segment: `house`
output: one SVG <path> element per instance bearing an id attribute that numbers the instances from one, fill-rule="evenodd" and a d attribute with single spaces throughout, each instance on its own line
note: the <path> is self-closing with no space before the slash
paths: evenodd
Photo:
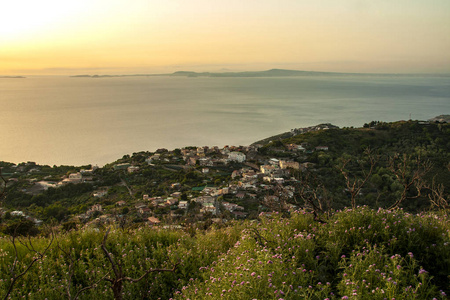
<path id="1" fill-rule="evenodd" d="M 285 182 L 284 178 L 272 178 L 272 182 L 279 184 L 283 184 Z"/>
<path id="2" fill-rule="evenodd" d="M 247 213 L 242 212 L 238 211 L 235 211 L 231 212 L 231 213 L 235 219 L 245 219 L 247 217 Z"/>
<path id="3" fill-rule="evenodd" d="M 75 173 L 73 173 L 69 174 L 69 177 L 68 178 L 71 183 L 80 183 L 82 180 L 82 174 L 79 172 Z"/>
<path id="4" fill-rule="evenodd" d="M 218 190 L 218 195 L 224 195 L 229 193 L 229 188 L 227 187 L 223 187 L 222 189 Z"/>
<path id="5" fill-rule="evenodd" d="M 158 218 L 154 217 L 148 217 L 147 220 L 149 225 L 156 225 L 160 224 L 160 220 Z"/>
<path id="6" fill-rule="evenodd" d="M 196 165 L 197 161 L 197 157 L 189 157 L 188 162 L 187 160 L 187 164 L 192 166 Z"/>
<path id="7" fill-rule="evenodd" d="M 217 213 L 217 209 L 213 203 L 209 202 L 205 203 L 202 203 L 202 207 L 200 211 L 202 213 L 210 212 L 211 213 L 214 215 L 218 214 Z"/>
<path id="8" fill-rule="evenodd" d="M 195 150 L 197 151 L 197 156 L 202 157 L 206 156 L 205 155 L 205 149 L 203 147 L 199 147 Z"/>
<path id="9" fill-rule="evenodd" d="M 150 200 L 153 206 L 165 206 L 161 204 L 165 203 L 165 201 L 162 197 L 152 197 L 154 198 L 149 198 L 149 202 Z"/>
<path id="10" fill-rule="evenodd" d="M 178 206 L 178 208 L 183 209 L 187 209 L 188 207 L 188 201 L 182 200 L 184 201 L 179 201 Z"/>
<path id="11" fill-rule="evenodd" d="M 244 153 L 236 151 L 235 151 L 228 153 L 228 158 L 229 160 L 241 163 L 245 161 L 246 159 L 246 155 Z"/>
<path id="12" fill-rule="evenodd" d="M 222 204 L 226 210 L 230 211 L 231 212 L 235 211 L 236 210 L 243 211 L 244 209 L 245 208 L 236 204 L 227 202 L 223 202 Z"/>
<path id="13" fill-rule="evenodd" d="M 149 157 L 145 160 L 147 163 L 148 164 L 152 164 L 152 162 L 153 162 L 160 159 L 160 155 L 161 154 L 158 153 L 154 154 L 155 155 Z"/>
<path id="14" fill-rule="evenodd" d="M 198 161 L 199 165 L 201 166 L 205 166 L 210 167 L 214 166 L 214 164 L 210 158 L 207 158 L 203 157 L 205 158 L 200 158 Z"/>
<path id="15" fill-rule="evenodd" d="M 169 195 L 172 197 L 175 198 L 180 198 L 182 194 L 181 192 L 175 192 Z"/>
<path id="16" fill-rule="evenodd" d="M 127 168 L 128 173 L 132 173 L 138 171 L 139 169 L 139 167 L 137 166 L 131 166 Z"/>
<path id="17" fill-rule="evenodd" d="M 146 207 L 142 207 L 144 208 L 139 208 L 138 212 L 142 215 L 149 214 L 151 211 L 152 210 Z"/>
<path id="18" fill-rule="evenodd" d="M 166 204 L 170 206 L 175 205 L 178 201 L 178 199 L 172 198 L 170 197 L 166 199 Z"/>
<path id="19" fill-rule="evenodd" d="M 281 169 L 285 169 L 290 168 L 297 170 L 301 169 L 300 168 L 300 166 L 298 162 L 288 161 L 280 160 L 280 164 L 279 164 Z"/>
<path id="20" fill-rule="evenodd" d="M 260 168 L 261 173 L 266 174 L 271 174 L 278 170 L 279 170 L 279 169 L 278 165 L 261 165 Z"/>
<path id="21" fill-rule="evenodd" d="M 215 201 L 215 197 L 209 196 L 200 196 L 202 197 L 192 198 L 191 201 L 199 203 L 211 203 Z"/>
<path id="22" fill-rule="evenodd" d="M 275 158 L 271 158 L 269 161 L 269 163 L 270 165 L 279 166 L 279 160 Z"/>
<path id="23" fill-rule="evenodd" d="M 256 179 L 257 177 L 257 173 L 253 170 L 249 170 L 251 171 L 248 171 L 242 174 L 243 178 L 246 179 Z"/>
<path id="24" fill-rule="evenodd" d="M 93 192 L 93 196 L 96 197 L 100 198 L 106 195 L 107 195 L 108 191 L 108 188 L 102 188 Z"/>
<path id="25" fill-rule="evenodd" d="M 185 148 L 181 149 L 181 151 L 180 151 L 183 156 L 189 156 L 194 155 L 194 153 L 192 149 L 188 149 Z"/>

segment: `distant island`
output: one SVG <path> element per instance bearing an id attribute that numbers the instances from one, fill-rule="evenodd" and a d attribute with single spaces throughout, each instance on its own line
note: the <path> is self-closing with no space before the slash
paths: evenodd
<path id="1" fill-rule="evenodd" d="M 329 72 L 303 71 L 297 70 L 275 69 L 269 69 L 271 70 L 259 71 L 233 72 L 204 72 L 182 71 L 178 71 L 173 73 L 161 74 L 143 74 L 121 75 L 75 75 L 69 77 L 86 78 L 97 78 L 120 77 L 132 77 L 167 76 L 196 77 L 294 77 L 317 76 L 383 76 L 390 77 L 395 76 L 422 77 L 426 76 L 441 77 L 450 77 L 450 74 L 404 74 L 382 73 L 351 73 Z"/>
<path id="2" fill-rule="evenodd" d="M 27 77 L 21 76 L 0 76 L 0 78 L 3 78 L 1 79 L 5 78 L 14 79 L 25 78 Z"/>

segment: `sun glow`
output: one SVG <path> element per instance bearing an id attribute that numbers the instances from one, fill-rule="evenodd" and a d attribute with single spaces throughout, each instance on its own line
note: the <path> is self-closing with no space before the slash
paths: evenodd
<path id="1" fill-rule="evenodd" d="M 49 0 L 33 1 L 35 0 L 16 0 L 14 1 L 3 1 L 0 8 L 0 41 L 21 40 L 33 37 L 34 35 L 58 29 L 63 23 L 68 21 L 72 17 L 74 17 L 83 11 L 86 7 L 87 1 L 71 1 Z"/>

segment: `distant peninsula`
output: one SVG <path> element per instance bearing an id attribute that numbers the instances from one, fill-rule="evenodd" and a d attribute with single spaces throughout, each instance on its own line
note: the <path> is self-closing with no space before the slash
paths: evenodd
<path id="1" fill-rule="evenodd" d="M 25 78 L 27 77 L 21 76 L 0 76 L 1 79 L 5 78 L 12 79 L 18 79 Z"/>
<path id="2" fill-rule="evenodd" d="M 192 77 L 295 77 L 318 76 L 385 76 L 394 77 L 392 76 L 425 77 L 431 76 L 436 77 L 450 77 L 450 74 L 409 74 L 377 73 L 350 73 L 328 72 L 305 71 L 280 69 L 269 69 L 271 70 L 259 71 L 231 72 L 204 72 L 182 71 L 178 71 L 173 73 L 161 74 L 144 74 L 122 75 L 75 75 L 69 77 L 88 78 L 97 78 L 120 77 L 132 77 L 167 76 Z"/>

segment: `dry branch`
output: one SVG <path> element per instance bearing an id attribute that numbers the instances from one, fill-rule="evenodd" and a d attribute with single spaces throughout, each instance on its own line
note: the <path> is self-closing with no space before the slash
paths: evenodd
<path id="1" fill-rule="evenodd" d="M 25 246 L 30 252 L 34 253 L 34 256 L 31 262 L 27 265 L 23 271 L 16 275 L 16 268 L 19 261 L 17 246 L 16 241 L 16 234 L 12 234 L 11 240 L 14 250 L 14 260 L 11 266 L 10 271 L 11 281 L 6 293 L 2 299 L 7 300 L 12 291 L 14 286 L 20 278 L 24 276 L 32 267 L 37 261 L 42 260 L 45 255 L 48 251 L 54 239 L 54 235 L 52 231 L 50 241 L 46 247 L 43 252 L 40 252 L 35 249 L 30 238 L 28 238 L 28 242 L 26 241 L 24 242 L 19 239 L 19 243 Z"/>
<path id="2" fill-rule="evenodd" d="M 145 278 L 149 274 L 153 272 L 174 272 L 176 269 L 179 263 L 175 263 L 171 269 L 163 268 L 151 268 L 145 271 L 140 277 L 135 279 L 128 277 L 124 275 L 120 261 L 116 262 L 109 252 L 106 247 L 106 241 L 110 232 L 110 228 L 108 228 L 104 236 L 101 246 L 101 248 L 105 256 L 111 265 L 114 275 L 114 276 L 110 278 L 104 277 L 103 279 L 111 283 L 111 288 L 113 292 L 114 299 L 121 300 L 122 298 L 123 283 L 126 281 L 134 283 L 138 282 Z"/>

